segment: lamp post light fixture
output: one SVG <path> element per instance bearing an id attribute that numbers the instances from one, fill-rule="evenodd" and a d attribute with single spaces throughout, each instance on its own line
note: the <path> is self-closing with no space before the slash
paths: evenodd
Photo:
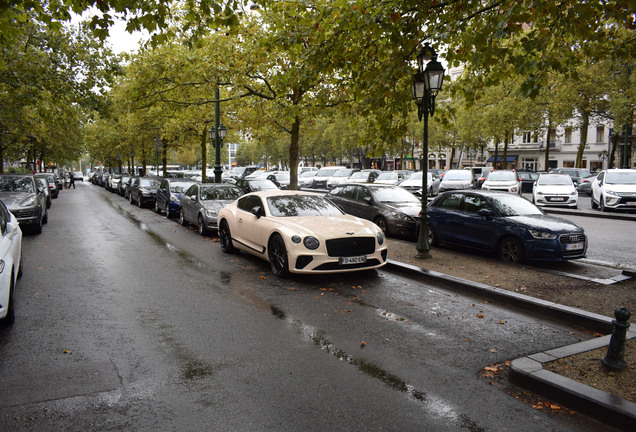
<path id="1" fill-rule="evenodd" d="M 418 72 L 414 75 L 411 87 L 412 95 L 418 107 L 418 117 L 420 121 L 424 118 L 422 159 L 422 184 L 420 222 L 418 237 L 415 258 L 431 258 L 430 252 L 428 218 L 427 208 L 428 186 L 428 116 L 433 116 L 435 108 L 435 97 L 442 87 L 445 70 L 437 60 L 437 52 L 426 42 L 417 58 Z"/>
<path id="2" fill-rule="evenodd" d="M 221 165 L 220 160 L 220 150 L 223 145 L 223 141 L 227 134 L 227 129 L 222 123 L 217 129 L 214 125 L 210 127 L 209 134 L 210 140 L 213 142 L 215 151 L 215 165 L 214 169 L 215 177 L 215 183 L 221 183 L 222 179 L 221 177 L 222 173 Z"/>

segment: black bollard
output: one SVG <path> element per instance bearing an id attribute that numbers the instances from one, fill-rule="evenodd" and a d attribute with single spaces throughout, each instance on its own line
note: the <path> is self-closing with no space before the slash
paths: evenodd
<path id="1" fill-rule="evenodd" d="M 610 341 L 607 354 L 601 361 L 605 365 L 614 369 L 624 369 L 628 366 L 624 360 L 624 356 L 627 330 L 630 326 L 629 319 L 631 315 L 629 309 L 623 306 L 616 309 L 614 314 L 616 319 L 612 321 L 614 327 Z"/>

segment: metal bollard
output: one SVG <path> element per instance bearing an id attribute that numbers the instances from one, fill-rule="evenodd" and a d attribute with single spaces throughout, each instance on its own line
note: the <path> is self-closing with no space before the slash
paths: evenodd
<path id="1" fill-rule="evenodd" d="M 624 360 L 624 356 L 627 330 L 630 326 L 629 319 L 631 315 L 629 309 L 623 306 L 616 309 L 614 314 L 616 319 L 612 321 L 614 328 L 610 341 L 607 354 L 601 361 L 605 365 L 614 369 L 624 369 L 628 366 Z"/>

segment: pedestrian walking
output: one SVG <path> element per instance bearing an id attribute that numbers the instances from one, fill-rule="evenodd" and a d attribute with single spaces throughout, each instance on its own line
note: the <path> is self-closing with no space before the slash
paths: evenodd
<path id="1" fill-rule="evenodd" d="M 73 189 L 75 189 L 75 186 L 74 175 L 72 171 L 70 172 L 69 173 L 69 182 L 70 180 L 69 189 L 72 185 Z"/>

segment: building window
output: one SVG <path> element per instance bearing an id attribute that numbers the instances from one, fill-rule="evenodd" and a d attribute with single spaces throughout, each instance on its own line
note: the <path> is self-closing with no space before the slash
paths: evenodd
<path id="1" fill-rule="evenodd" d="M 538 162 L 537 158 L 523 158 L 521 166 L 522 164 L 523 169 L 531 171 L 537 171 L 538 167 Z"/>
<path id="2" fill-rule="evenodd" d="M 567 127 L 565 128 L 564 141 L 567 145 L 568 144 L 572 143 L 572 127 Z"/>
<path id="3" fill-rule="evenodd" d="M 531 132 L 527 132 L 522 135 L 522 141 L 524 144 L 527 143 L 531 143 L 532 141 L 532 134 Z"/>
<path id="4" fill-rule="evenodd" d="M 604 141 L 604 126 L 600 125 L 602 126 L 597 126 L 596 137 L 596 142 L 599 143 L 603 143 Z"/>
<path id="5" fill-rule="evenodd" d="M 575 166 L 575 161 L 563 161 L 563 167 L 566 168 L 574 168 Z"/>

